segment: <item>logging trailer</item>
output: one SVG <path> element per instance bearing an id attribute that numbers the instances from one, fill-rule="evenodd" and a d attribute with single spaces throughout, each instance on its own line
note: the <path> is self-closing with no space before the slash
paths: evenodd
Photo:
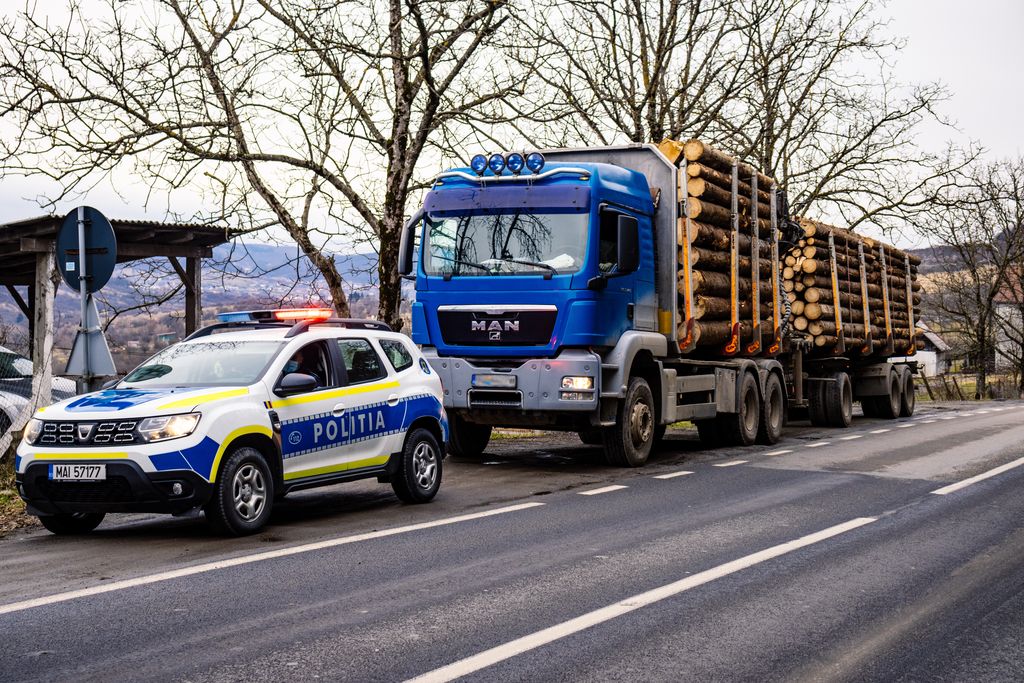
<path id="1" fill-rule="evenodd" d="M 820 283 L 828 321 L 816 321 L 818 337 L 793 328 L 793 288 L 784 281 L 785 260 L 808 229 L 790 218 L 785 197 L 765 174 L 697 142 L 550 150 L 543 153 L 476 155 L 469 166 L 440 173 L 402 236 L 398 266 L 403 277 L 415 280 L 416 299 L 412 306 L 412 337 L 443 382 L 445 407 L 450 420 L 449 452 L 470 457 L 484 452 L 494 426 L 576 431 L 585 443 L 602 445 L 609 464 L 641 466 L 669 423 L 690 419 L 707 445 L 746 445 L 777 442 L 790 415 L 806 413 L 816 425 L 849 426 L 855 400 L 867 415 L 891 418 L 913 414 L 915 362 L 892 364 L 887 358 L 915 353 L 910 262 L 901 281 L 884 270 L 896 251 L 879 243 L 863 244 L 846 232 L 815 224 L 822 257 L 816 259 L 813 287 Z M 906 283 L 905 310 L 894 320 L 894 282 Z"/>

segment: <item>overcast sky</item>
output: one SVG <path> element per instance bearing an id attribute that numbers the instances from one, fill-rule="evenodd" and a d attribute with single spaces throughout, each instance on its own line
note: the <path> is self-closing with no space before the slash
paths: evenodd
<path id="1" fill-rule="evenodd" d="M 1024 153 L 1023 117 L 1024 105 L 1024 61 L 1019 33 L 1024 26 L 1024 0 L 975 0 L 967 5 L 959 0 L 893 0 L 884 13 L 892 18 L 888 30 L 908 41 L 895 66 L 897 80 L 906 83 L 938 80 L 946 84 L 953 94 L 942 110 L 943 115 L 956 121 L 961 133 L 938 126 L 921 132 L 920 144 L 933 149 L 943 148 L 952 135 L 962 142 L 973 140 L 983 144 L 990 158 L 1004 158 Z M 143 205 L 146 189 L 132 184 L 130 173 L 122 173 L 117 183 L 120 195 L 112 187 L 114 183 L 103 181 L 89 193 L 84 201 L 116 217 L 163 219 L 167 203 L 154 202 L 147 210 Z M 0 180 L 0 222 L 20 219 L 42 213 L 32 198 L 46 191 L 43 180 L 6 179 Z M 191 198 L 180 194 L 171 201 L 185 214 Z M 905 247 L 920 245 L 906 236 L 895 241 Z M 73 201 L 58 207 L 58 212 L 69 210 Z M 58 0 L 41 0 L 40 8 L 52 2 L 62 5 Z M 12 7 L 5 3 L 4 14 Z"/>

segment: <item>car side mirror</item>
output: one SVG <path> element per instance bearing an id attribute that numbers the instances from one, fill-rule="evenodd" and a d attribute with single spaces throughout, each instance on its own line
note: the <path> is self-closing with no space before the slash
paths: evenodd
<path id="1" fill-rule="evenodd" d="M 623 274 L 631 273 L 637 269 L 639 264 L 638 222 L 635 217 L 620 214 L 617 219 L 617 243 L 618 256 L 616 269 L 618 273 Z"/>
<path id="2" fill-rule="evenodd" d="M 421 208 L 413 216 L 403 227 L 399 246 L 398 271 L 400 276 L 407 279 L 412 279 L 414 247 L 416 231 L 416 226 L 422 221 L 423 213 Z"/>
<path id="3" fill-rule="evenodd" d="M 274 392 L 276 395 L 283 396 L 305 393 L 315 390 L 318 386 L 318 382 L 316 378 L 307 374 L 297 372 L 293 372 L 283 376 Z"/>
<path id="4" fill-rule="evenodd" d="M 116 378 L 107 381 L 103 383 L 100 387 L 101 390 L 104 390 L 112 388 L 116 386 L 120 380 Z"/>

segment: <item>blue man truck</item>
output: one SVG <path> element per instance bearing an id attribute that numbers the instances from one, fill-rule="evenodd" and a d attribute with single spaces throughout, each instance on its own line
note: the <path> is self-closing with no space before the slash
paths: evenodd
<path id="1" fill-rule="evenodd" d="M 800 226 L 788 216 L 785 199 L 768 178 L 746 164 L 706 147 L 691 153 L 686 142 L 474 156 L 469 166 L 440 173 L 402 236 L 399 271 L 415 283 L 411 336 L 441 380 L 450 427 L 449 452 L 470 457 L 484 452 L 494 426 L 576 431 L 584 443 L 602 445 L 610 465 L 642 466 L 669 424 L 686 419 L 695 422 L 701 441 L 712 446 L 777 442 L 789 414 L 807 410 L 815 423 L 848 426 L 856 399 L 871 413 L 895 418 L 913 411 L 913 365 L 888 362 L 908 340 L 890 325 L 886 339 L 862 339 L 875 325 L 837 316 L 827 350 L 816 349 L 811 338 L 791 326 L 793 293 L 784 279 L 782 253 L 801 239 Z M 855 262 L 841 239 L 840 262 L 832 252 L 832 274 L 848 278 Z M 865 297 L 877 305 L 877 286 L 866 281 Z M 837 310 L 852 296 L 836 288 Z M 859 299 L 872 321 L 878 312 Z M 828 260 L 814 277 L 827 278 Z"/>

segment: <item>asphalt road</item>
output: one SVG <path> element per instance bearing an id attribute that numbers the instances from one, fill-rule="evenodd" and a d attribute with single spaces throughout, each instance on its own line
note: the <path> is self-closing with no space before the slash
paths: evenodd
<path id="1" fill-rule="evenodd" d="M 443 492 L 429 506 L 401 506 L 385 486 L 363 483 L 300 493 L 282 503 L 264 534 L 232 541 L 212 537 L 199 517 L 113 516 L 88 538 L 57 538 L 35 529 L 0 541 L 0 680 L 185 680 L 189 681 L 420 680 L 781 680 L 1020 681 L 1024 675 L 1024 450 L 1024 402 L 923 407 L 913 419 L 889 422 L 860 419 L 849 430 L 820 430 L 795 424 L 777 447 L 704 451 L 691 431 L 674 432 L 643 470 L 611 470 L 570 434 L 495 441 L 482 461 L 447 460 Z"/>

